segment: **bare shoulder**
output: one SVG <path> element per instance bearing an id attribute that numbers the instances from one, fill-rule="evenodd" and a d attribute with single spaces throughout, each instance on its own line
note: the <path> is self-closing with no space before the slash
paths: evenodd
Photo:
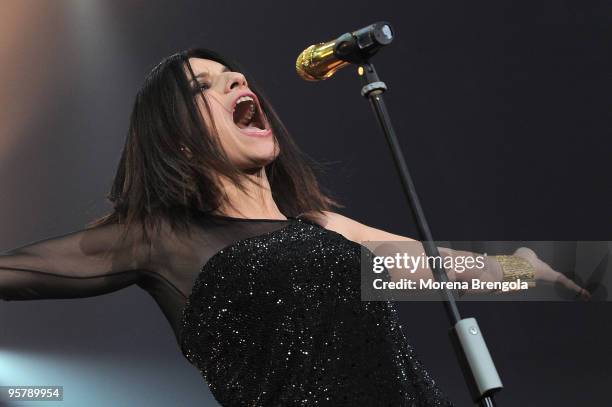
<path id="1" fill-rule="evenodd" d="M 316 223 L 325 228 L 336 232 L 342 235 L 347 239 L 359 242 L 360 240 L 361 228 L 365 226 L 358 222 L 340 214 L 329 211 L 316 212 L 314 211 L 305 213 L 302 216 Z"/>
<path id="2" fill-rule="evenodd" d="M 350 218 L 335 212 L 328 211 L 318 212 L 308 212 L 301 215 L 329 230 L 335 231 L 350 240 L 360 243 L 364 241 L 399 241 L 404 240 L 413 241 L 414 239 L 399 235 L 394 234 L 369 226 Z"/>

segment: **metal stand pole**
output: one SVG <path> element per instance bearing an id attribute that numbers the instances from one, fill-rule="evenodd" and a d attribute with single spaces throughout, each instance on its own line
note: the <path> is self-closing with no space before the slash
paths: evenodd
<path id="1" fill-rule="evenodd" d="M 451 323 L 451 327 L 449 333 L 466 381 L 470 391 L 473 401 L 481 406 L 491 407 L 495 405 L 493 393 L 500 390 L 503 386 L 475 318 L 461 318 L 453 292 L 445 288 L 441 293 L 445 310 Z M 439 251 L 433 239 L 406 163 L 384 102 L 382 95 L 387 88 L 384 82 L 380 81 L 372 63 L 366 62 L 359 65 L 358 72 L 362 80 L 362 87 L 361 94 L 369 100 L 374 112 L 385 135 L 398 171 L 405 194 L 415 217 L 427 257 L 439 257 Z M 430 261 L 429 266 L 436 281 L 443 282 L 449 281 L 445 270 L 434 262 Z"/>

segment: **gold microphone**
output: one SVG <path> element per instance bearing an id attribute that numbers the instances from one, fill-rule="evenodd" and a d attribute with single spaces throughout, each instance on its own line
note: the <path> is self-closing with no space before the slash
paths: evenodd
<path id="1" fill-rule="evenodd" d="M 324 80 L 332 76 L 335 72 L 351 63 L 361 64 L 365 62 L 381 48 L 392 41 L 393 35 L 390 24 L 385 22 L 377 22 L 366 27 L 340 36 L 334 40 L 309 46 L 299 55 L 296 61 L 296 70 L 299 76 L 305 80 L 310 81 Z"/>
<path id="2" fill-rule="evenodd" d="M 349 64 L 349 62 L 340 60 L 334 55 L 334 50 L 336 39 L 328 42 L 312 45 L 305 49 L 298 57 L 296 61 L 296 70 L 299 76 L 308 81 L 314 81 L 323 80 L 329 78 L 339 69 Z"/>

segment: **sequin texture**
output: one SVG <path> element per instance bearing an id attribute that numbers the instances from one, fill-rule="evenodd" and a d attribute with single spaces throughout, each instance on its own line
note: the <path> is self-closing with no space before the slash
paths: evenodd
<path id="1" fill-rule="evenodd" d="M 211 257 L 197 277 L 187 304 L 183 310 L 181 346 L 184 355 L 201 373 L 217 401 L 224 406 L 452 406 L 416 357 L 401 328 L 394 305 L 383 301 L 363 302 L 360 297 L 360 266 L 361 246 L 332 231 L 305 220 L 293 219 L 280 229 L 234 243 Z"/>

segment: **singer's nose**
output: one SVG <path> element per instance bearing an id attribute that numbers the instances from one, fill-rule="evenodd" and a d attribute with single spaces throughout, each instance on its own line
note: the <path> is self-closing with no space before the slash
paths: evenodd
<path id="1" fill-rule="evenodd" d="M 237 87 L 244 87 L 248 86 L 246 79 L 241 73 L 235 72 L 230 72 L 228 77 L 226 91 L 228 92 L 236 88 Z"/>

